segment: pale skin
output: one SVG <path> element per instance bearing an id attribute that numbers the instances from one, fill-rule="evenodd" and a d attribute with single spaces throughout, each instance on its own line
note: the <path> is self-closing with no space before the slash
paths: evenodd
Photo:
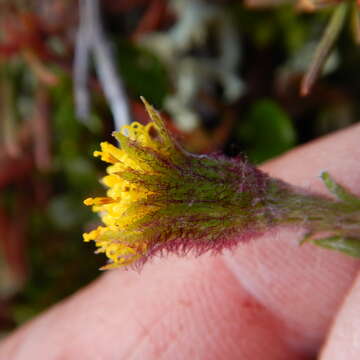
<path id="1" fill-rule="evenodd" d="M 321 360 L 360 359 L 360 262 L 347 256 L 307 244 L 299 247 L 300 230 L 284 229 L 247 244 L 238 246 L 236 250 L 223 255 L 179 258 L 172 256 L 156 260 L 145 265 L 141 273 L 120 269 L 107 272 L 91 284 L 14 332 L 0 344 L 0 359 L 15 360 L 51 360 L 80 359 L 85 360 L 154 359 L 197 359 L 286 360 L 315 359 L 317 355 Z M 327 193 L 318 175 L 324 170 L 329 171 L 338 182 L 344 184 L 354 192 L 360 195 L 360 126 L 357 125 L 297 149 L 264 165 L 263 169 L 272 175 L 294 184 L 322 193 Z"/>

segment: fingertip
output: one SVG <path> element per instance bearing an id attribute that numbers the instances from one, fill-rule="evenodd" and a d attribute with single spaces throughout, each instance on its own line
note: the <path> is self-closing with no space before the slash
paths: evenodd
<path id="1" fill-rule="evenodd" d="M 320 357 L 321 360 L 358 360 L 360 357 L 360 300 L 360 276 L 358 275 L 354 285 L 345 300 L 341 309 L 337 315 Z"/>

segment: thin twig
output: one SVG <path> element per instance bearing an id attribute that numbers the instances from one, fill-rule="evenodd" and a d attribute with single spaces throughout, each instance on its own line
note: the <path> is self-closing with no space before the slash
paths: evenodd
<path id="1" fill-rule="evenodd" d="M 330 52 L 339 34 L 345 19 L 348 8 L 348 3 L 340 3 L 334 11 L 329 22 L 327 26 L 324 34 L 315 52 L 314 56 L 307 72 L 304 77 L 302 81 L 301 88 L 300 92 L 302 96 L 307 96 L 315 81 L 318 78 Z"/>
<path id="2" fill-rule="evenodd" d="M 51 151 L 50 153 L 51 144 L 50 146 L 51 141 L 49 125 L 49 97 L 46 88 L 40 85 L 37 89 L 36 94 L 36 98 L 33 116 L 32 117 L 32 125 L 34 144 L 34 151 L 35 163 L 38 169 L 44 171 L 48 171 L 51 167 Z"/>
<path id="3" fill-rule="evenodd" d="M 21 150 L 19 146 L 17 137 L 16 128 L 16 120 L 14 112 L 13 84 L 6 71 L 4 67 L 0 74 L 0 104 L 1 116 L 0 120 L 1 140 L 3 141 L 5 150 L 8 155 L 14 158 L 18 158 L 21 154 Z"/>
<path id="4" fill-rule="evenodd" d="M 121 78 L 116 69 L 112 54 L 101 23 L 99 3 L 98 0 L 80 0 L 80 24 L 77 38 L 75 64 L 75 92 L 77 112 L 81 118 L 88 116 L 89 110 L 89 95 L 87 85 L 87 80 L 89 69 L 89 58 L 91 51 L 93 54 L 96 71 L 113 115 L 116 129 L 120 128 L 124 125 L 130 123 L 130 115 L 125 93 Z"/>
<path id="5" fill-rule="evenodd" d="M 91 33 L 88 28 L 87 23 L 87 18 L 86 5 L 84 0 L 79 0 L 79 23 L 75 46 L 74 69 L 74 89 L 76 109 L 77 117 L 84 122 L 89 116 L 90 110 L 90 100 L 89 91 L 87 83 L 90 63 L 91 41 Z"/>

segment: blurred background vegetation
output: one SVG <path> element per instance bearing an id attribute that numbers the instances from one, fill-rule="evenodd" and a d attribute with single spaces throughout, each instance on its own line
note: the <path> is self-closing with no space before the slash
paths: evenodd
<path id="1" fill-rule="evenodd" d="M 223 151 L 230 156 L 245 153 L 252 162 L 260 163 L 303 143 L 356 122 L 360 108 L 356 100 L 360 90 L 359 65 L 360 22 L 358 4 L 354 1 L 301 0 L 295 3 L 277 0 L 126 0 L 1 0 L 0 5 L 0 323 L 0 334 L 4 334 L 54 303 L 70 294 L 99 275 L 98 268 L 105 260 L 93 254 L 93 246 L 82 242 L 81 233 L 96 226 L 98 219 L 81 203 L 86 196 L 101 194 L 103 189 L 98 180 L 104 172 L 104 166 L 91 156 L 101 140 L 111 140 L 111 131 L 133 120 L 143 123 L 148 121 L 138 97 L 142 95 L 164 113 L 168 126 L 188 150 L 199 153 Z"/>

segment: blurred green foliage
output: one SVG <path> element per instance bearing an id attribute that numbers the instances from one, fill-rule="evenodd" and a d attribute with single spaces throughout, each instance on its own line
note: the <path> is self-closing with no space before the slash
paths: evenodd
<path id="1" fill-rule="evenodd" d="M 124 41 L 118 41 L 117 52 L 118 65 L 124 81 L 132 95 L 135 99 L 143 96 L 156 107 L 161 108 L 165 97 L 169 93 L 170 89 L 168 78 L 168 75 L 164 66 L 155 54 L 152 53 L 148 50 L 132 44 L 128 41 L 122 40 Z"/>
<path id="2" fill-rule="evenodd" d="M 270 99 L 262 99 L 255 102 L 251 107 L 249 111 L 244 117 L 243 121 L 238 125 L 237 134 L 238 138 L 247 149 L 246 153 L 252 163 L 260 163 L 268 159 L 279 155 L 287 150 L 291 149 L 296 143 L 296 132 L 292 122 L 287 113 L 274 101 Z"/>

